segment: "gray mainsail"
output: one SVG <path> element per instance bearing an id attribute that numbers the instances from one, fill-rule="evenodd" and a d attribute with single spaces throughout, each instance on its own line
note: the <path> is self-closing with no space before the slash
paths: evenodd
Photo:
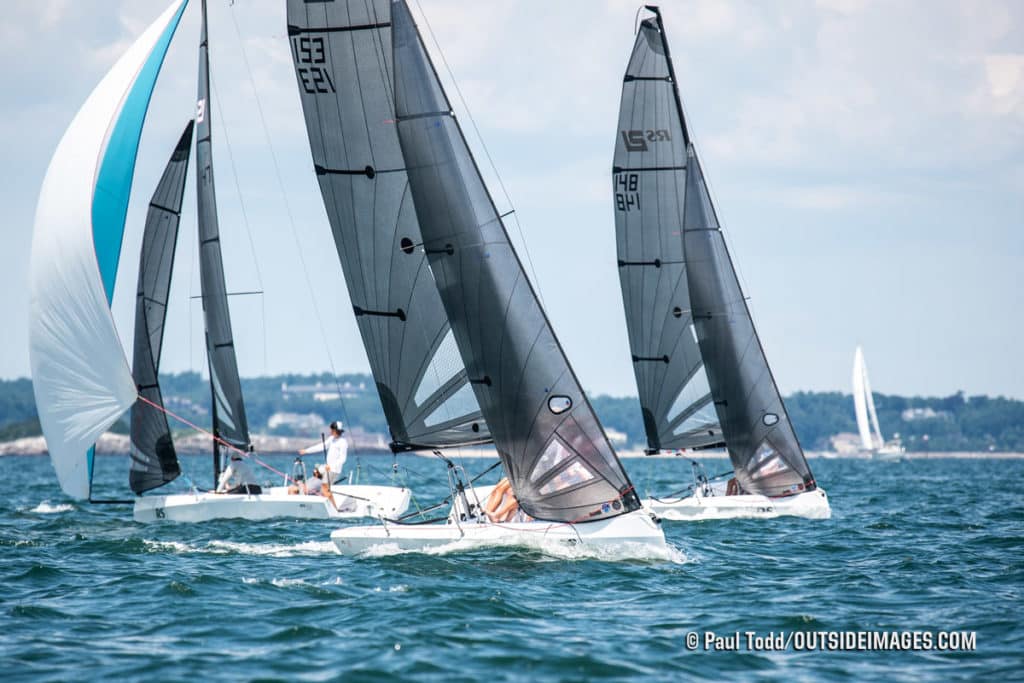
<path id="1" fill-rule="evenodd" d="M 149 204 L 141 251 L 138 281 L 132 374 L 139 394 L 157 406 L 163 405 L 158 379 L 163 334 L 183 197 L 193 132 L 193 122 L 189 121 L 173 152 Z M 165 412 L 148 403 L 136 402 L 131 411 L 129 484 L 137 495 L 165 484 L 180 476 L 180 469 Z"/>
<path id="2" fill-rule="evenodd" d="M 613 181 L 619 274 L 634 369 L 649 451 L 704 447 L 722 443 L 723 439 L 693 324 L 681 233 L 683 223 L 688 135 L 676 104 L 671 67 L 655 22 L 642 23 L 624 77 L 613 165 Z"/>
<path id="3" fill-rule="evenodd" d="M 398 134 L 429 261 L 474 393 L 490 429 L 500 457 L 522 509 L 537 519 L 571 522 L 608 518 L 639 508 L 639 500 L 569 364 L 540 305 L 480 175 L 405 2 L 398 0 L 391 5 Z"/>
<path id="4" fill-rule="evenodd" d="M 648 7 L 656 16 L 643 20 L 631 63 L 648 65 L 639 70 L 646 88 L 660 88 L 675 110 L 676 126 L 685 147 L 685 158 L 672 157 L 676 183 L 675 194 L 682 199 L 682 251 L 690 314 L 718 420 L 739 483 L 746 492 L 780 497 L 816 488 L 816 484 L 785 409 L 755 329 L 715 213 L 692 139 L 687 131 L 662 20 L 657 8 Z M 624 171 L 635 170 L 641 177 L 650 174 L 630 158 Z M 619 140 L 623 146 L 628 145 L 628 136 Z M 677 181 L 685 178 L 681 193 Z M 646 205 L 646 195 L 637 199 Z"/>
<path id="5" fill-rule="evenodd" d="M 213 428 L 215 437 L 243 450 L 249 450 L 250 440 L 235 352 L 223 266 L 216 202 L 212 160 L 211 127 L 212 109 L 210 100 L 206 0 L 203 0 L 199 62 L 196 132 L 197 136 L 196 152 L 198 220 L 201 289 L 206 335 L 206 343 L 212 395 Z M 215 476 L 219 467 L 215 443 Z"/>
<path id="6" fill-rule="evenodd" d="M 466 372 L 423 250 L 419 226 L 396 131 L 392 86 L 392 55 L 389 0 L 341 0 L 329 3 L 288 0 L 288 31 L 316 174 L 362 338 L 392 436 L 392 447 L 395 451 L 455 446 L 490 441 L 489 431 L 467 381 Z"/>

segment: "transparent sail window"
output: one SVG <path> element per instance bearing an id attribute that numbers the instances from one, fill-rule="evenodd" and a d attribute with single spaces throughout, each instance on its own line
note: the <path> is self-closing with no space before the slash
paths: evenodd
<path id="1" fill-rule="evenodd" d="M 756 451 L 748 466 L 748 471 L 758 479 L 770 477 L 774 475 L 782 473 L 790 469 L 790 468 L 767 438 L 761 442 Z"/>
<path id="2" fill-rule="evenodd" d="M 556 415 L 564 413 L 572 407 L 572 401 L 570 397 L 566 396 L 562 396 L 552 396 L 548 401 L 549 410 Z"/>
<path id="3" fill-rule="evenodd" d="M 572 457 L 573 453 L 568 449 L 557 439 L 553 439 L 548 445 L 540 458 L 534 468 L 531 477 L 531 481 L 536 481 L 566 460 Z"/>
<path id="4" fill-rule="evenodd" d="M 580 461 L 576 460 L 561 472 L 539 489 L 540 494 L 545 495 L 577 485 L 593 479 L 595 475 L 584 465 Z"/>
<path id="5" fill-rule="evenodd" d="M 711 431 L 718 427 L 718 417 L 713 405 L 709 401 L 709 404 L 704 406 L 685 420 L 673 430 L 673 435 L 680 435 L 695 432 L 704 429 Z"/>
<path id="6" fill-rule="evenodd" d="M 462 370 L 462 361 L 452 331 L 449 329 L 430 362 L 428 367 L 414 396 L 414 400 L 418 406 L 422 405 L 442 387 L 456 376 Z"/>
<path id="7" fill-rule="evenodd" d="M 710 389 L 705 370 L 702 365 L 689 381 L 683 386 L 668 413 L 667 420 L 671 422 L 691 407 L 705 400 L 709 400 Z"/>
<path id="8" fill-rule="evenodd" d="M 424 424 L 430 428 L 442 423 L 469 415 L 479 410 L 472 388 L 468 384 L 463 386 L 440 405 L 424 419 Z"/>

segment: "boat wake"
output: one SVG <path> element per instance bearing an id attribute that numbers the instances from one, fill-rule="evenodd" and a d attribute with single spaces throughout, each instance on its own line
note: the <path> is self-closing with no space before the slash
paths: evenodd
<path id="1" fill-rule="evenodd" d="M 62 504 L 52 505 L 47 501 L 43 501 L 33 508 L 29 512 L 40 514 L 57 514 L 71 511 L 75 509 L 72 504 Z"/>
<path id="2" fill-rule="evenodd" d="M 276 557 L 288 557 L 311 556 L 326 554 L 338 554 L 332 542 L 308 541 L 296 544 L 263 544 L 212 540 L 203 545 L 196 545 L 175 541 L 156 541 L 143 539 L 143 543 L 154 552 L 167 552 L 187 554 L 235 554 Z"/>
<path id="3" fill-rule="evenodd" d="M 591 545 L 584 544 L 570 545 L 556 541 L 540 541 L 526 545 L 517 546 L 518 551 L 538 552 L 547 560 L 599 560 L 605 562 L 638 562 L 687 564 L 693 561 L 681 550 L 669 544 L 660 547 L 644 543 L 624 542 L 615 546 Z M 477 552 L 492 549 L 509 550 L 507 543 L 459 540 L 442 545 L 415 549 L 403 549 L 396 543 L 378 543 L 357 555 L 361 558 L 378 558 L 414 554 L 436 556 L 444 556 L 469 552 Z"/>

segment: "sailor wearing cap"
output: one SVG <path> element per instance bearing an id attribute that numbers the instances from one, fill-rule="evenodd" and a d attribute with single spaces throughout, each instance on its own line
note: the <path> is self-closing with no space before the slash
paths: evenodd
<path id="1" fill-rule="evenodd" d="M 339 479 L 345 462 L 347 458 L 348 446 L 348 440 L 343 436 L 344 430 L 341 420 L 332 422 L 329 426 L 330 435 L 326 440 L 297 451 L 301 455 L 305 455 L 320 452 L 326 452 L 326 458 L 325 479 L 328 484 L 332 484 Z"/>
<path id="2" fill-rule="evenodd" d="M 234 452 L 231 456 L 229 466 L 222 472 L 216 492 L 230 494 L 261 494 L 261 488 L 258 484 L 255 475 L 240 453 Z"/>

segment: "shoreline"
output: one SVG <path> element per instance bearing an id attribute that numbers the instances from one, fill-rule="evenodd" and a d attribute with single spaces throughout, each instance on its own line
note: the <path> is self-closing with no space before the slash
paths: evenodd
<path id="1" fill-rule="evenodd" d="M 1024 452 L 921 451 L 904 453 L 900 459 L 915 460 L 944 459 L 999 460 L 1024 460 Z M 257 454 L 269 456 L 294 455 L 299 448 L 309 445 L 309 438 L 256 435 L 254 439 Z M 46 456 L 47 452 L 44 438 L 38 435 L 0 443 L 0 456 Z M 616 452 L 624 459 L 650 458 L 655 459 L 728 459 L 725 450 L 716 450 L 648 455 L 641 449 L 621 449 Z M 353 434 L 351 441 L 350 453 L 361 456 L 392 456 L 381 434 Z M 129 438 L 125 435 L 106 433 L 97 442 L 96 455 L 127 455 L 129 451 Z M 208 437 L 174 439 L 179 455 L 209 455 Z M 474 447 L 448 450 L 445 455 L 456 458 L 496 458 L 494 448 Z M 860 453 L 842 454 L 825 451 L 804 451 L 808 459 L 839 459 L 872 460 L 869 456 Z M 432 454 L 424 453 L 418 457 L 432 458 Z"/>

